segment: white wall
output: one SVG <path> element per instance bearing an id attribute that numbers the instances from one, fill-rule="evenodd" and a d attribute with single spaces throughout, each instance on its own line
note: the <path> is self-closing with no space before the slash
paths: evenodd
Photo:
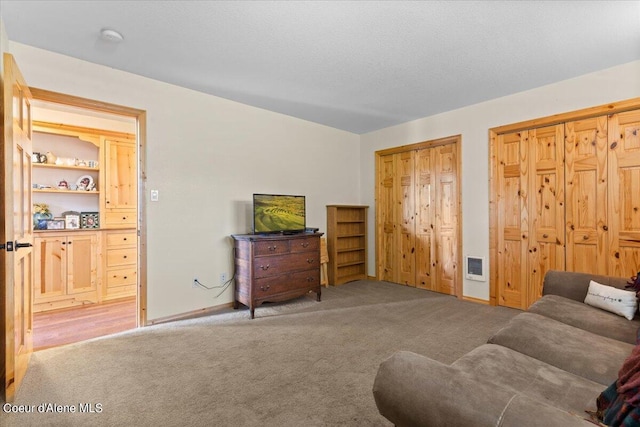
<path id="1" fill-rule="evenodd" d="M 489 187 L 488 178 L 489 155 L 488 130 L 494 127 L 581 109 L 640 96 L 640 60 L 627 64 L 546 86 L 403 124 L 367 134 L 361 136 L 361 159 L 362 203 L 373 207 L 375 198 L 374 189 L 375 151 L 392 147 L 461 134 L 462 144 L 462 255 L 484 256 L 489 265 Z M 485 300 L 489 300 L 489 283 L 464 280 L 463 285 L 463 295 Z M 372 235 L 369 246 L 369 275 L 375 275 L 374 240 Z M 369 220 L 369 229 L 374 230 L 375 209 L 371 209 Z"/>
<path id="2" fill-rule="evenodd" d="M 326 205 L 334 203 L 360 203 L 359 136 L 302 120 L 256 108 L 17 43 L 11 42 L 10 49 L 30 86 L 140 109 L 147 110 L 147 189 L 159 189 L 160 202 L 147 203 L 148 259 L 148 320 L 154 319 L 227 303 L 234 299 L 230 288 L 217 299 L 215 291 L 192 289 L 193 277 L 210 286 L 218 285 L 220 273 L 232 272 L 231 234 L 248 232 L 251 227 L 250 209 L 252 192 L 305 194 L 307 203 L 307 225 L 326 229 Z"/>
<path id="3" fill-rule="evenodd" d="M 3 78 L 4 72 L 4 64 L 3 53 L 8 51 L 9 40 L 6 31 L 1 15 L 0 16 L 0 80 L 4 79 Z"/>

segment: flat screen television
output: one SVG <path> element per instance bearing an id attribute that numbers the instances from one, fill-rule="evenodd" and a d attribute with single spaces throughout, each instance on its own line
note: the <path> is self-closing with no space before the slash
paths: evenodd
<path id="1" fill-rule="evenodd" d="M 270 234 L 274 233 L 291 234 L 304 232 L 306 228 L 305 201 L 305 196 L 293 195 L 257 194 L 253 194 L 253 231 L 257 234 Z"/>

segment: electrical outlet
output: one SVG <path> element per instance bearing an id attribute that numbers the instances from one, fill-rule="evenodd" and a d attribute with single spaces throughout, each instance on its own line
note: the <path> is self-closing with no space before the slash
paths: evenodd
<path id="1" fill-rule="evenodd" d="M 198 283 L 198 279 L 196 278 L 194 278 L 192 283 L 192 287 L 195 288 L 200 288 L 199 284 Z"/>
<path id="2" fill-rule="evenodd" d="M 227 273 L 221 273 L 220 276 L 220 284 L 223 284 L 227 282 Z"/>

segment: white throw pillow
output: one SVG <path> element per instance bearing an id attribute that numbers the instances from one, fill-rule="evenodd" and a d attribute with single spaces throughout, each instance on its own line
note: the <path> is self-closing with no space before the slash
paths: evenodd
<path id="1" fill-rule="evenodd" d="M 638 307 L 638 303 L 635 292 L 620 289 L 610 286 L 600 284 L 594 281 L 590 281 L 588 292 L 584 302 L 589 305 L 600 308 L 625 317 L 631 321 L 634 317 Z"/>

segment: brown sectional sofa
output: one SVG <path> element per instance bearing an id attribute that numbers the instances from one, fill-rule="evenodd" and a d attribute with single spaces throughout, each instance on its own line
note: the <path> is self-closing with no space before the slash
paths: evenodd
<path id="1" fill-rule="evenodd" d="M 449 365 L 409 352 L 398 352 L 381 364 L 376 377 L 373 390 L 375 401 L 381 414 L 398 426 L 594 426 L 586 418 L 585 410 L 594 410 L 596 399 L 603 390 L 617 379 L 619 369 L 634 347 L 640 322 L 638 315 L 632 320 L 583 304 L 590 280 L 623 289 L 626 279 L 567 272 L 551 271 L 545 275 L 543 297 L 531 306 L 529 310 L 518 315 L 484 344 Z"/>

